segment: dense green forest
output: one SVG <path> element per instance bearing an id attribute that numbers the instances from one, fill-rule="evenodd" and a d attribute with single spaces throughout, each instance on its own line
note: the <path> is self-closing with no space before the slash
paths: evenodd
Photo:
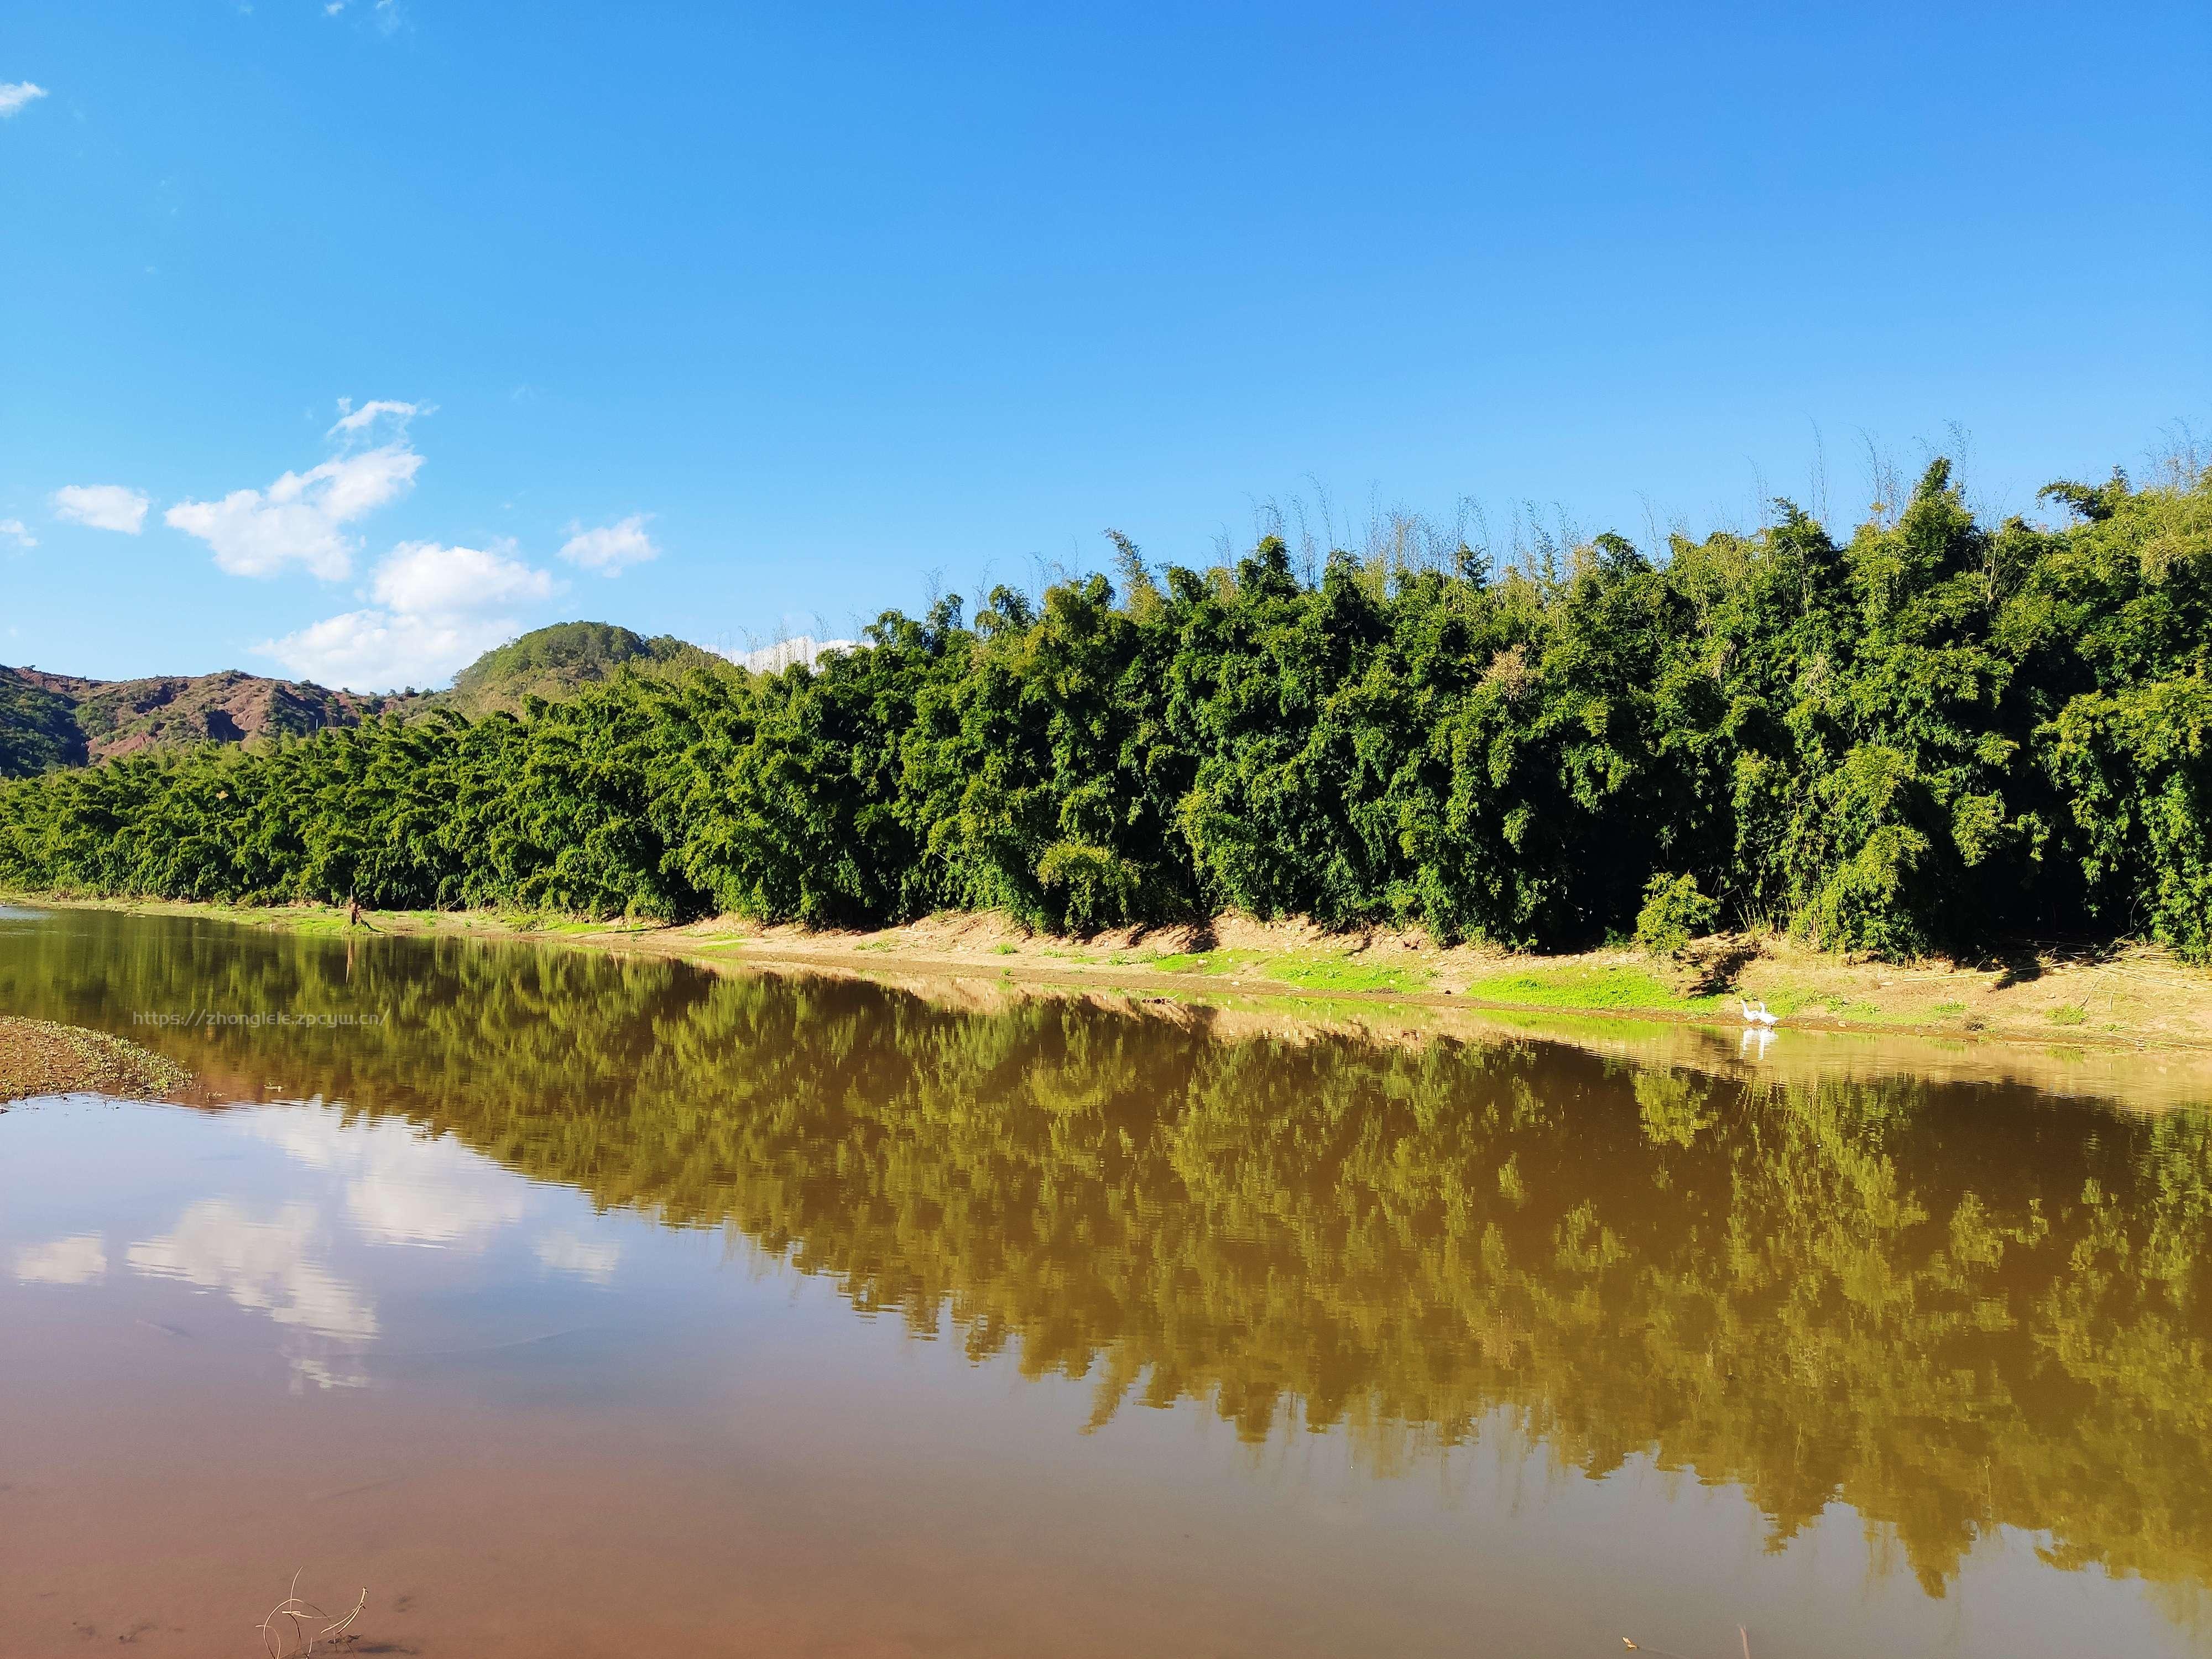
<path id="1" fill-rule="evenodd" d="M 83 763 L 88 757 L 87 738 L 76 722 L 72 700 L 11 672 L 0 672 L 0 779 L 33 775 L 57 767 Z"/>
<path id="2" fill-rule="evenodd" d="M 1641 550 L 1619 536 L 1425 556 L 1332 554 L 1304 579 L 1279 538 L 1228 566 L 1152 569 L 1120 538 L 1120 569 L 1026 594 L 1000 586 L 971 620 L 953 596 L 919 617 L 885 612 L 857 651 L 768 677 L 720 667 L 622 678 L 568 702 L 471 720 L 451 710 L 323 733 L 258 754 L 208 749 L 57 772 L 0 787 L 0 886 L 233 901 L 360 898 L 381 908 L 507 904 L 674 919 L 718 911 L 824 924 L 886 923 L 945 908 L 997 908 L 1053 929 L 1240 910 L 1338 924 L 1418 923 L 1441 939 L 1568 947 L 1627 931 L 1654 879 L 1691 878 L 1727 921 L 1785 925 L 1826 945 L 1903 957 L 2025 934 L 2152 935 L 2201 960 L 2212 938 L 2212 470 L 2179 465 L 2157 486 L 2056 484 L 2044 493 L 2071 510 L 2063 526 L 1978 522 L 1944 460 L 1844 542 L 1786 501 L 1767 528 Z"/>

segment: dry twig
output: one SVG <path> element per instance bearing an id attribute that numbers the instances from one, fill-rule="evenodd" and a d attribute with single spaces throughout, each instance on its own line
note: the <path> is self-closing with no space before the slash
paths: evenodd
<path id="1" fill-rule="evenodd" d="M 286 1596 L 258 1627 L 270 1659 L 305 1659 L 314 1652 L 319 1642 L 343 1646 L 357 1638 L 351 1628 L 365 1609 L 367 1591 L 364 1586 L 353 1609 L 336 1620 L 318 1606 L 296 1597 L 299 1574 L 295 1572 Z"/>

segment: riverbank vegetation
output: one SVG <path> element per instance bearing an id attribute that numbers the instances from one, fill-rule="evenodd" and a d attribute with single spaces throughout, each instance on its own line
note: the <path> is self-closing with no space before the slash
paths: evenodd
<path id="1" fill-rule="evenodd" d="M 1303 574 L 1276 537 L 1230 566 L 1156 569 L 1119 538 L 1120 571 L 1054 584 L 1037 599 L 1000 586 L 971 620 L 956 596 L 916 617 L 885 612 L 858 650 L 770 676 L 709 666 L 616 682 L 519 714 L 386 719 L 254 752 L 208 749 L 49 774 L 0 787 L 0 887 L 248 902 L 359 898 L 379 909 L 515 905 L 680 921 L 716 913 L 820 926 L 890 925 L 944 909 L 994 910 L 1053 932 L 1242 912 L 1559 950 L 1628 935 L 1658 892 L 1673 915 L 1784 927 L 1822 945 L 1900 958 L 2028 934 L 2154 938 L 2200 961 L 2212 950 L 2212 471 L 2185 463 L 2154 486 L 2054 484 L 2071 523 L 1978 522 L 1943 461 L 1844 540 L 1784 501 L 1768 528 L 1639 549 L 1623 538 L 1334 553 Z"/>

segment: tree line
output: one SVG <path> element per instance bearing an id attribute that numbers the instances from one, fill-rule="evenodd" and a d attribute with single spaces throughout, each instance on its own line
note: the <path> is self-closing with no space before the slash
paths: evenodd
<path id="1" fill-rule="evenodd" d="M 1617 534 L 1495 560 L 1477 548 L 1426 560 L 1335 553 L 1305 577 L 1279 537 L 1215 568 L 1154 568 L 1118 537 L 1119 568 L 1027 593 L 998 586 L 971 619 L 956 595 L 916 616 L 884 612 L 856 651 L 769 676 L 719 668 L 623 678 L 569 700 L 471 720 L 449 710 L 260 747 L 148 756 L 0 785 L 0 886 L 255 902 L 306 898 L 392 908 L 515 906 L 675 920 L 717 912 L 820 925 L 887 924 L 943 908 L 1001 910 L 1038 927 L 1079 930 L 1237 910 L 1344 927 L 1391 923 L 1519 946 L 1576 947 L 1626 932 L 1650 891 L 1702 894 L 1723 922 L 1785 926 L 1826 945 L 1895 956 L 1975 951 L 2017 935 L 2154 936 L 2197 960 L 2212 954 L 2212 470 L 2183 465 L 2155 486 L 2052 484 L 2069 523 L 1981 522 L 1940 459 L 1904 501 L 1841 539 L 1786 501 L 1768 527 L 1640 549 Z"/>

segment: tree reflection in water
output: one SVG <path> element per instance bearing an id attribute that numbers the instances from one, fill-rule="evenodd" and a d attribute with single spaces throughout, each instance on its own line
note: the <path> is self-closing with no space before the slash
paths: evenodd
<path id="1" fill-rule="evenodd" d="M 333 943 L 185 921 L 78 914 L 0 934 L 0 994 L 17 1011 L 100 1024 L 152 1042 L 240 1097 L 268 1085 L 446 1131 L 519 1171 L 682 1226 L 725 1228 L 927 1336 L 950 1332 L 975 1357 L 1013 1349 L 1024 1372 L 1091 1379 L 1097 1425 L 1131 1405 L 1203 1400 L 1248 1438 L 1341 1427 L 1381 1474 L 1406 1467 L 1502 1411 L 1571 1467 L 1598 1475 L 1640 1453 L 1705 1480 L 1741 1482 L 1785 1541 L 1834 1499 L 1893 1529 L 1923 1586 L 1938 1593 L 1979 1534 L 2001 1525 L 2045 1534 L 2054 1563 L 2142 1575 L 2185 1594 L 2212 1583 L 2212 1317 L 2207 1310 L 2212 1126 L 2191 1112 L 2142 1117 L 2047 1103 L 2025 1091 L 1906 1081 L 1756 1086 L 1534 1043 L 1395 1045 L 1340 1034 L 1242 1038 L 1069 1000 L 977 1012 L 865 983 L 711 975 L 671 963 L 440 940 Z M 199 1008 L 389 1014 L 380 1026 L 133 1030 L 133 1011 Z"/>

